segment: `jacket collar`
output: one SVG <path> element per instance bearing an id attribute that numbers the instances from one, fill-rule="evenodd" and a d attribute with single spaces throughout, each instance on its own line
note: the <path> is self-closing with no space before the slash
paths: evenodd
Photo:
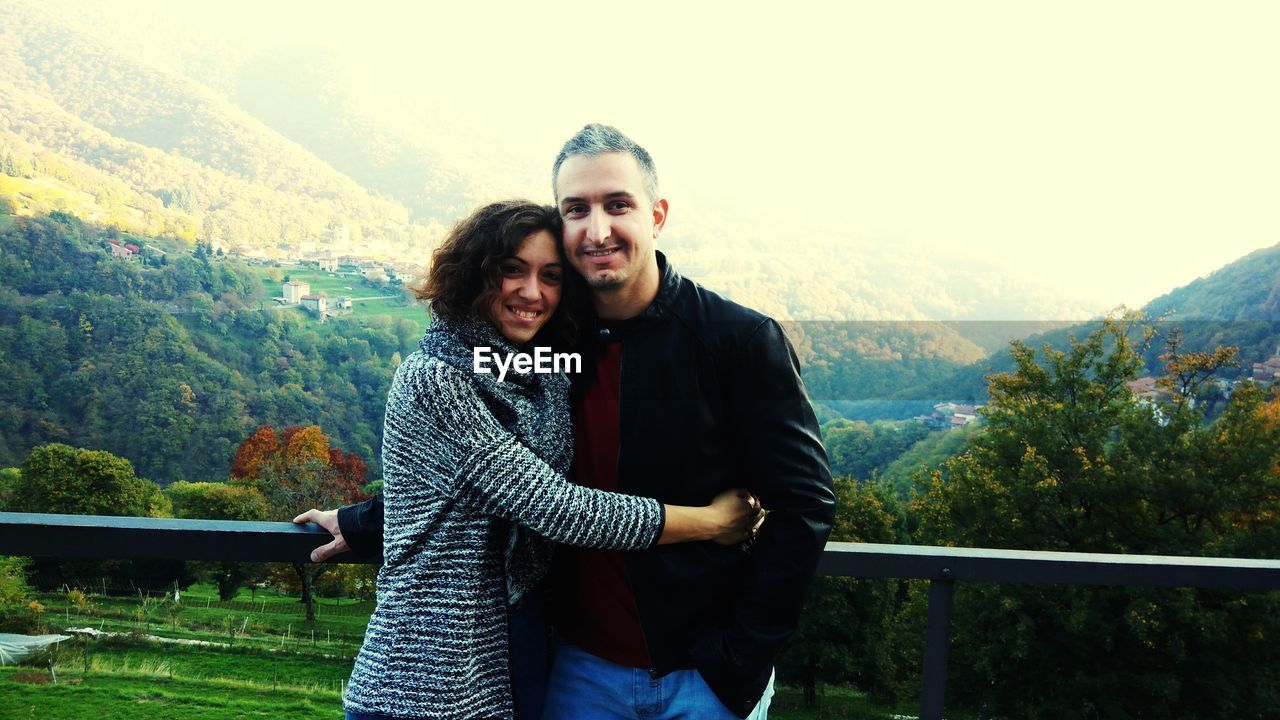
<path id="1" fill-rule="evenodd" d="M 598 337 L 602 340 L 620 340 L 632 330 L 650 321 L 662 318 L 670 313 L 678 295 L 683 279 L 673 268 L 663 253 L 655 250 L 660 274 L 660 282 L 657 294 L 648 306 L 634 317 L 618 321 L 603 321 L 595 316 L 594 321 Z M 607 328 L 607 332 L 602 334 L 598 331 Z"/>
<path id="2" fill-rule="evenodd" d="M 662 317 L 669 312 L 677 296 L 682 279 L 680 275 L 676 272 L 662 252 L 655 250 L 660 274 L 660 284 L 658 292 L 653 301 L 637 316 L 645 319 Z"/>

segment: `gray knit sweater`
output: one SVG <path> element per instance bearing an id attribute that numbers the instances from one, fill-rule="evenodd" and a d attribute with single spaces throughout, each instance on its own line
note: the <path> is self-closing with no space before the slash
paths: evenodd
<path id="1" fill-rule="evenodd" d="M 511 352 L 512 348 L 486 321 L 453 322 L 437 317 L 421 343 L 421 350 L 407 357 L 397 371 L 387 399 L 383 446 L 384 496 L 384 563 L 377 580 L 377 602 L 344 699 L 347 710 L 415 718 L 507 718 L 513 715 L 507 652 L 507 600 L 537 582 L 545 568 L 547 540 L 595 548 L 638 549 L 656 544 L 665 518 L 657 500 L 597 491 L 564 480 L 572 455 L 571 425 L 567 403 L 568 380 L 563 375 L 507 374 L 505 381 L 473 372 L 473 346 L 491 346 L 495 352 Z"/>

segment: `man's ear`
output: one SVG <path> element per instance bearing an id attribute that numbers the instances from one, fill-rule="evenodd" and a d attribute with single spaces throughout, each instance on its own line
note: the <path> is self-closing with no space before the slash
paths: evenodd
<path id="1" fill-rule="evenodd" d="M 667 219 L 668 209 L 668 203 L 665 199 L 661 198 L 654 203 L 652 212 L 654 220 L 653 227 L 653 235 L 655 239 L 659 236 Z"/>

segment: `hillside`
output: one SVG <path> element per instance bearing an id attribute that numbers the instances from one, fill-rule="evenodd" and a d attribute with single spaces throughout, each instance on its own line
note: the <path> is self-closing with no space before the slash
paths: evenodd
<path id="1" fill-rule="evenodd" d="M 131 231 L 224 241 L 232 247 L 269 249 L 327 235 L 331 225 L 345 225 L 362 235 L 424 247 L 431 234 L 424 226 L 409 224 L 407 210 L 397 203 L 376 197 L 352 180 L 194 80 L 132 58 L 129 52 L 76 27 L 74 19 L 32 3 L 7 3 L 0 10 L 0 158 L 10 159 L 6 194 L 17 195 L 23 211 L 71 210 L 86 220 L 107 222 Z"/>
<path id="2" fill-rule="evenodd" d="M 1185 350 L 1207 351 L 1219 345 L 1238 347 L 1238 367 L 1218 371 L 1223 378 L 1247 377 L 1252 364 L 1260 362 L 1280 351 L 1280 244 L 1253 252 L 1188 284 L 1153 300 L 1141 309 L 1148 318 L 1159 319 L 1163 334 L 1168 335 L 1175 330 L 1182 335 Z M 982 401 L 986 395 L 985 374 L 1010 371 L 1012 363 L 1007 352 L 996 352 L 989 357 L 958 369 L 953 374 L 895 393 L 898 399 L 945 398 L 960 400 Z M 1097 324 L 1083 323 L 1030 336 L 1026 342 L 1036 349 L 1045 344 L 1059 348 L 1065 347 L 1070 336 L 1085 337 Z M 1163 342 L 1155 342 L 1145 358 L 1149 375 L 1160 375 L 1162 366 L 1159 356 L 1164 350 Z"/>
<path id="3" fill-rule="evenodd" d="M 278 309 L 268 300 L 258 273 L 239 262 L 173 250 L 164 255 L 149 251 L 129 260 L 109 256 L 106 240 L 114 232 L 86 225 L 62 212 L 48 217 L 20 218 L 0 232 L 0 409 L 0 467 L 17 465 L 32 447 L 52 441 L 108 451 L 131 460 L 139 474 L 159 482 L 225 479 L 235 448 L 259 426 L 319 425 L 338 445 L 363 457 L 376 472 L 386 391 L 401 356 L 417 347 L 421 324 L 407 318 L 349 317 L 321 325 L 292 309 Z M 151 246 L 151 240 L 126 236 L 125 240 Z"/>
<path id="4" fill-rule="evenodd" d="M 312 250 L 421 264 L 445 228 L 478 202 L 513 194 L 541 196 L 554 144 L 541 153 L 509 147 L 504 137 L 486 137 L 468 124 L 464 109 L 446 107 L 431 97 L 429 74 L 420 86 L 386 92 L 336 54 L 317 48 L 252 43 L 244 38 L 208 35 L 140 4 L 93 8 L 59 0 L 16 0 L 0 8 L 0 158 L 0 194 L 16 199 L 23 215 L 59 210 L 137 234 L 218 241 L 230 248 L 273 256 L 297 255 Z M 761 228 L 753 202 L 704 209 L 674 197 L 676 212 L 660 244 L 686 276 L 781 319 L 883 321 L 1080 318 L 1100 309 L 1049 293 L 957 248 L 951 257 L 939 257 L 894 239 L 855 239 L 853 226 Z"/>
<path id="5" fill-rule="evenodd" d="M 1223 322 L 1261 321 L 1268 322 L 1280 322 L 1280 244 L 1258 250 L 1205 276 L 1155 299 L 1146 305 L 1144 310 L 1153 315 L 1169 315 L 1178 319 Z"/>

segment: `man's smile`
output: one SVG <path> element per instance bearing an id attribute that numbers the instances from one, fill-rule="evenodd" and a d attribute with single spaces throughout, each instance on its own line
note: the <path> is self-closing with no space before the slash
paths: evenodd
<path id="1" fill-rule="evenodd" d="M 606 261 L 621 250 L 621 247 L 611 247 L 613 248 L 588 250 L 584 252 L 586 256 L 594 261 L 599 262 Z"/>

